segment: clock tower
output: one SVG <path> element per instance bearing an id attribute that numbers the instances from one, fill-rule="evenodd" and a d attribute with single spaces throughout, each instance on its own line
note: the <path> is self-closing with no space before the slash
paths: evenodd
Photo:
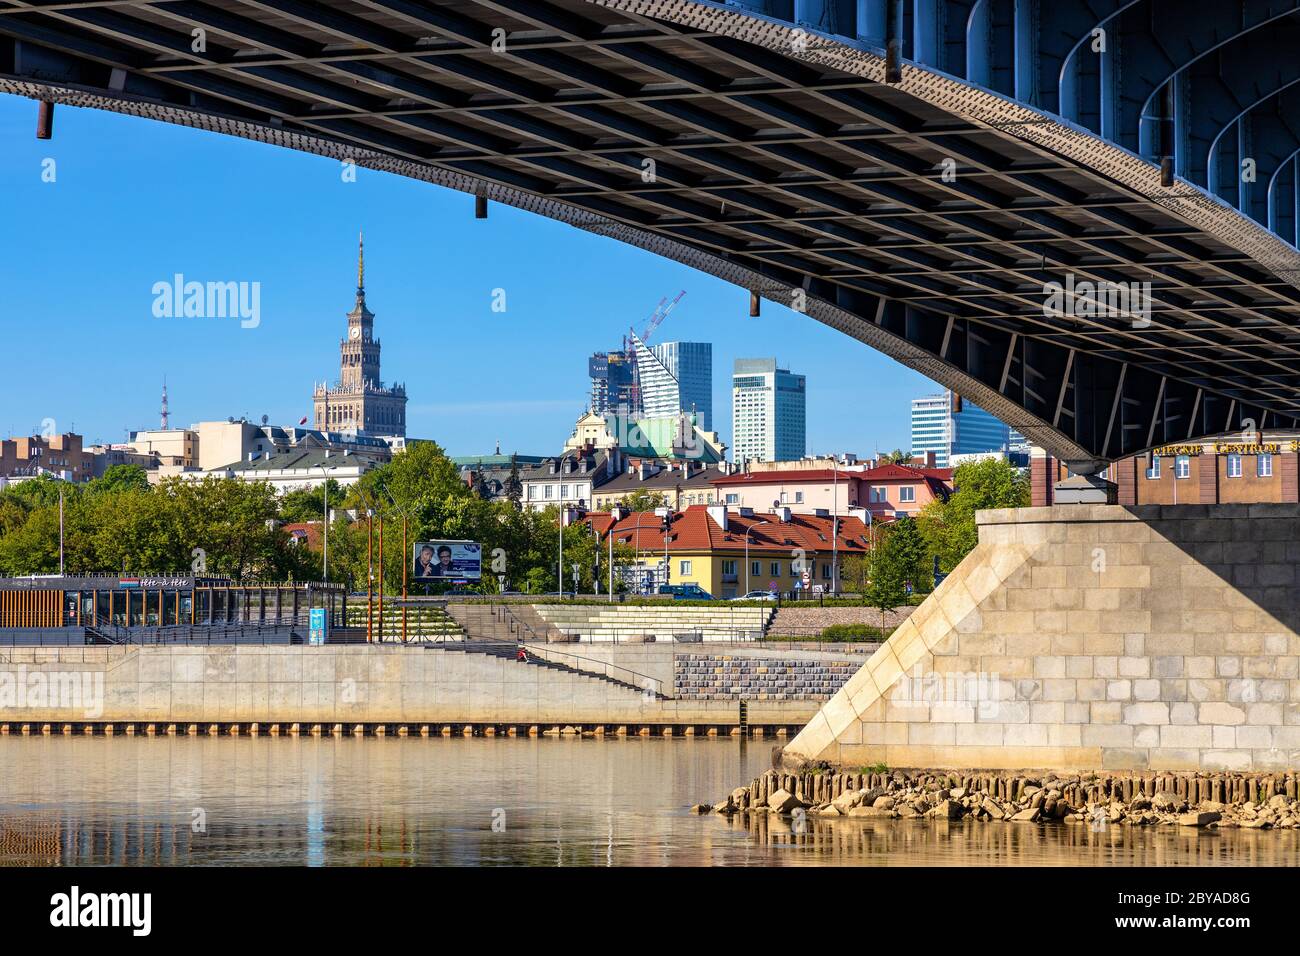
<path id="1" fill-rule="evenodd" d="M 313 395 L 315 429 L 329 432 L 348 432 L 376 436 L 405 436 L 406 393 L 402 385 L 384 388 L 380 372 L 381 343 L 374 335 L 374 314 L 366 306 L 364 281 L 364 237 L 359 240 L 356 298 L 353 309 L 347 315 L 347 332 L 340 344 L 340 375 L 336 385 L 317 384 Z"/>

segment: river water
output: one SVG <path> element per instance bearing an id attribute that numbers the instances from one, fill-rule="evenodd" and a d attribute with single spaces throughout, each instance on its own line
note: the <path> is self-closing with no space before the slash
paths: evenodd
<path id="1" fill-rule="evenodd" d="M 795 835 L 787 821 L 691 814 L 690 804 L 714 801 L 736 786 L 747 783 L 770 764 L 771 744 L 727 740 L 374 738 L 3 738 L 0 745 L 0 865 L 105 864 L 134 865 L 748 865 L 957 865 L 1002 864 L 1079 865 L 1295 865 L 1300 859 L 1297 831 L 1198 831 L 1175 827 L 1090 829 L 1086 826 L 809 819 L 807 832 Z"/>

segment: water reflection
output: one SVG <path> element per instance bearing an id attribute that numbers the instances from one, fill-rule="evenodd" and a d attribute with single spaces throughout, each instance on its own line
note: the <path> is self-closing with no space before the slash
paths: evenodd
<path id="1" fill-rule="evenodd" d="M 740 746 L 729 740 L 579 739 L 129 738 L 0 738 L 0 865 L 211 865 L 215 864 L 404 866 L 437 864 L 574 866 L 679 865 L 940 864 L 1179 865 L 1183 864 L 1292 865 L 1297 861 L 1297 833 L 1113 827 L 1096 833 L 1087 827 L 807 818 L 807 832 L 795 834 L 789 821 L 762 816 L 694 816 L 689 805 L 718 797 L 762 771 L 770 761 L 770 745 Z"/>

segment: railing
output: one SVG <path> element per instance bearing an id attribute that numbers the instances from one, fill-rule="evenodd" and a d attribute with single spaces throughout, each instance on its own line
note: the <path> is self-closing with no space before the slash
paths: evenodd
<path id="1" fill-rule="evenodd" d="M 642 691 L 652 691 L 656 697 L 665 698 L 669 696 L 663 692 L 663 681 L 611 663 L 551 649 L 546 643 L 544 637 L 539 639 L 535 631 L 528 623 L 518 619 L 506 606 L 500 605 L 500 615 L 511 625 L 510 632 L 519 634 L 521 641 L 531 644 L 527 652 L 546 661 L 571 667 L 572 669 L 599 676 L 630 686 Z M 587 666 L 576 666 L 554 658 L 564 658 L 571 661 L 578 661 Z M 497 616 L 497 606 L 493 606 L 493 615 Z"/>
<path id="2" fill-rule="evenodd" d="M 292 642 L 292 629 L 303 627 L 303 621 L 290 616 L 257 622 L 236 622 L 199 625 L 149 625 L 128 627 L 114 624 L 101 624 L 84 627 L 87 636 L 94 635 L 107 643 L 123 645 L 200 644 L 283 644 Z M 283 634 L 275 635 L 268 632 L 290 629 L 289 641 Z"/>

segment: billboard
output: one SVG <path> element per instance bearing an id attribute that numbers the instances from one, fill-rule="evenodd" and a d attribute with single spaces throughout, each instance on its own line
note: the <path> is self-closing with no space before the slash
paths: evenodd
<path id="1" fill-rule="evenodd" d="M 413 548 L 411 580 L 415 583 L 429 583 L 440 580 L 463 581 L 478 581 L 481 577 L 481 546 L 476 542 L 460 540 L 416 542 Z"/>

